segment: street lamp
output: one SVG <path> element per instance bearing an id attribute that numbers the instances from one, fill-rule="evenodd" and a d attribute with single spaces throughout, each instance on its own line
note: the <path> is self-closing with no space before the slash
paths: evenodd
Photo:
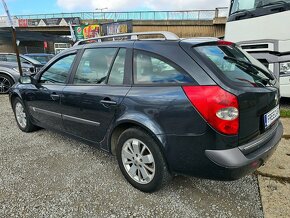
<path id="1" fill-rule="evenodd" d="M 104 11 L 102 10 L 108 10 L 108 8 L 106 7 L 102 8 L 96 8 L 95 10 L 102 12 Z"/>

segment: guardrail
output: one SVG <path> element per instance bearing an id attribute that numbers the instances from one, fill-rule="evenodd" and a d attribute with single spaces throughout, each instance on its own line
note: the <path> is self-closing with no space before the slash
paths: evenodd
<path id="1" fill-rule="evenodd" d="M 214 10 L 194 10 L 172 11 L 147 11 L 125 12 L 88 12 L 66 13 L 43 14 L 27 15 L 14 15 L 18 19 L 37 19 L 58 18 L 71 18 L 78 17 L 84 20 L 88 19 L 111 20 L 116 20 L 114 21 L 121 20 L 211 20 L 217 17 L 227 17 L 228 13 L 228 8 L 225 7 L 221 8 L 217 8 Z"/>

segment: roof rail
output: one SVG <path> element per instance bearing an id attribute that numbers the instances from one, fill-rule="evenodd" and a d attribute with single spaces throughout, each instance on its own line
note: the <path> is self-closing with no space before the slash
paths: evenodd
<path id="1" fill-rule="evenodd" d="M 156 31 L 152 32 L 140 32 L 121 34 L 113 35 L 96 37 L 82 40 L 78 41 L 73 45 L 75 46 L 84 44 L 85 42 L 92 41 L 102 42 L 102 40 L 107 39 L 112 39 L 114 42 L 116 39 L 125 38 L 131 40 L 137 40 L 139 39 L 138 36 L 155 35 L 163 35 L 166 41 L 167 40 L 178 40 L 179 38 L 177 35 L 171 32 L 165 31 Z"/>

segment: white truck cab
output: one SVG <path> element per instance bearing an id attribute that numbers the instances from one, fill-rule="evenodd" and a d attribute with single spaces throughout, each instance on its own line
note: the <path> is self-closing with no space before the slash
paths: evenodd
<path id="1" fill-rule="evenodd" d="M 290 30 L 289 26 L 290 22 L 290 0 L 278 1 L 280 0 L 232 0 L 231 3 L 228 21 L 226 25 L 225 40 L 235 42 L 270 69 L 274 73 L 277 78 L 280 77 L 280 81 L 281 97 L 290 97 Z"/>

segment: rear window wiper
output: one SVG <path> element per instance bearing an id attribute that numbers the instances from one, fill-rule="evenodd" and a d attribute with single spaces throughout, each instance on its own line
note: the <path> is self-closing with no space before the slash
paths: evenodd
<path id="1" fill-rule="evenodd" d="M 256 8 L 261 8 L 269 6 L 276 5 L 287 4 L 287 2 L 285 1 L 275 1 L 277 2 L 273 2 L 265 4 L 258 5 Z"/>
<path id="2" fill-rule="evenodd" d="M 243 61 L 232 57 L 226 56 L 224 56 L 224 59 L 227 60 L 231 60 L 237 63 L 243 64 L 256 69 L 257 70 L 261 72 L 267 77 L 271 80 L 274 80 L 275 79 L 274 76 L 267 71 L 263 69 L 262 68 L 255 65 L 249 62 Z"/>

